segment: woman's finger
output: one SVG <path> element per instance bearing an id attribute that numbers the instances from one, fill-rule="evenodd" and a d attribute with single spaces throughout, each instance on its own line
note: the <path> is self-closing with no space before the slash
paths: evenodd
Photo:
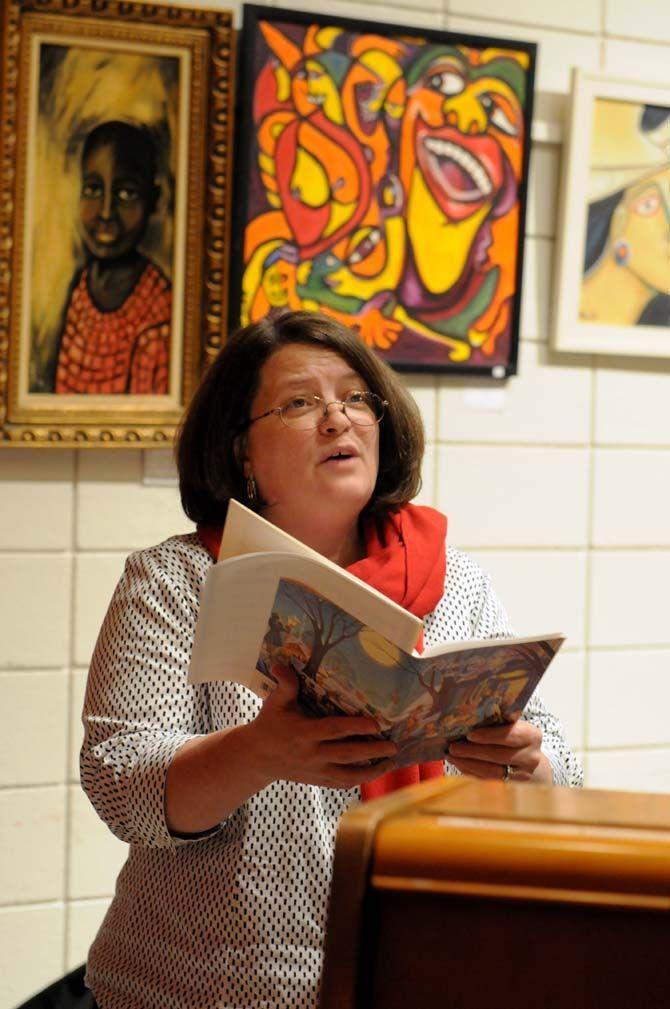
<path id="1" fill-rule="evenodd" d="M 527 781 L 531 780 L 531 773 L 513 764 L 507 765 L 471 759 L 452 757 L 450 753 L 448 760 L 453 766 L 463 774 L 490 780 L 504 780 Z M 508 765 L 511 769 L 508 779 L 505 773 Z"/>
<path id="2" fill-rule="evenodd" d="M 323 718 L 310 720 L 319 739 L 324 740 L 337 740 L 355 736 L 370 736 L 379 737 L 379 727 L 373 719 L 365 716 L 328 716 Z"/>
<path id="3" fill-rule="evenodd" d="M 542 733 L 540 729 L 528 722 L 521 720 L 497 726 L 491 726 L 475 729 L 467 734 L 467 740 L 474 743 L 492 744 L 520 748 L 536 743 L 539 747 L 542 739 Z"/>
<path id="4" fill-rule="evenodd" d="M 394 769 L 397 765 L 391 760 L 385 760 L 371 765 L 330 765 L 325 771 L 319 782 L 326 787 L 349 789 L 359 786 L 365 782 L 371 781 Z"/>
<path id="5" fill-rule="evenodd" d="M 326 759 L 331 764 L 363 764 L 372 761 L 378 762 L 385 758 L 392 758 L 397 752 L 397 746 L 389 740 L 381 739 L 380 740 L 336 742 L 330 741 L 322 744 L 321 751 Z"/>
<path id="6" fill-rule="evenodd" d="M 276 678 L 277 684 L 274 690 L 268 695 L 264 704 L 287 705 L 294 703 L 298 694 L 298 679 L 296 674 L 290 668 L 282 666 L 275 666 L 273 673 Z"/>
<path id="7" fill-rule="evenodd" d="M 463 742 L 458 742 L 450 745 L 447 752 L 449 760 L 452 756 L 464 759 L 475 760 L 500 766 L 511 765 L 531 771 L 536 767 L 540 756 L 540 749 L 526 748 L 520 749 L 502 746 L 492 746 Z"/>

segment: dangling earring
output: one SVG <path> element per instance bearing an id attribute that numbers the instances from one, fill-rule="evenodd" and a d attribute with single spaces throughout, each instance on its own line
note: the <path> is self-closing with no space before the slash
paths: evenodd
<path id="1" fill-rule="evenodd" d="M 630 257 L 630 245 L 624 240 L 620 240 L 614 245 L 613 257 L 616 264 L 620 266 L 624 266 L 628 264 Z"/>
<path id="2" fill-rule="evenodd" d="M 246 481 L 246 493 L 249 504 L 253 509 L 258 503 L 259 496 L 258 493 L 258 489 L 253 475 L 250 475 Z"/>

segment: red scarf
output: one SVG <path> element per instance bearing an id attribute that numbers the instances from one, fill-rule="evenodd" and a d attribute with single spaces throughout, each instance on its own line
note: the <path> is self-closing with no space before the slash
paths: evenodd
<path id="1" fill-rule="evenodd" d="M 422 619 L 434 610 L 443 595 L 446 566 L 446 518 L 434 509 L 410 504 L 379 519 L 369 519 L 364 526 L 366 556 L 348 567 L 348 571 Z M 361 786 L 362 799 L 376 798 L 411 784 L 443 775 L 442 760 L 397 769 Z M 218 555 L 223 527 L 198 526 L 198 537 L 216 561 Z M 422 650 L 422 636 L 417 645 L 418 650 Z"/>

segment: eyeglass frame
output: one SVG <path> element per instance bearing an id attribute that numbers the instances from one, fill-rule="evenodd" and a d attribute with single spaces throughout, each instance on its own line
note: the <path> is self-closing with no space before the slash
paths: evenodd
<path id="1" fill-rule="evenodd" d="M 290 430 L 316 430 L 328 416 L 328 410 L 331 405 L 337 404 L 342 408 L 342 412 L 352 424 L 364 427 L 373 427 L 379 424 L 384 417 L 389 402 L 370 390 L 353 390 L 348 396 L 358 393 L 364 393 L 375 398 L 381 404 L 382 410 L 381 416 L 375 419 L 372 424 L 361 424 L 350 416 L 346 410 L 346 400 L 334 400 L 327 402 L 321 397 L 316 394 L 310 394 L 318 403 L 324 403 L 323 412 L 320 418 L 314 427 L 304 428 L 297 428 L 287 423 L 283 416 L 282 412 L 288 403 L 273 408 L 254 418 L 250 418 L 245 425 L 245 430 L 255 422 L 277 413 L 282 424 Z"/>

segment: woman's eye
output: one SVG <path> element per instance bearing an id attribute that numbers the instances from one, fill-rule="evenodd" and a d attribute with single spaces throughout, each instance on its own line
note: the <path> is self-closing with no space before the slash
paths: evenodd
<path id="1" fill-rule="evenodd" d="M 353 391 L 348 393 L 345 400 L 348 404 L 353 405 L 358 405 L 363 404 L 367 402 L 367 394 L 362 391 Z"/>
<path id="2" fill-rule="evenodd" d="M 306 409 L 314 405 L 314 401 L 310 398 L 297 396 L 292 399 L 285 405 L 285 409 L 294 410 Z"/>

